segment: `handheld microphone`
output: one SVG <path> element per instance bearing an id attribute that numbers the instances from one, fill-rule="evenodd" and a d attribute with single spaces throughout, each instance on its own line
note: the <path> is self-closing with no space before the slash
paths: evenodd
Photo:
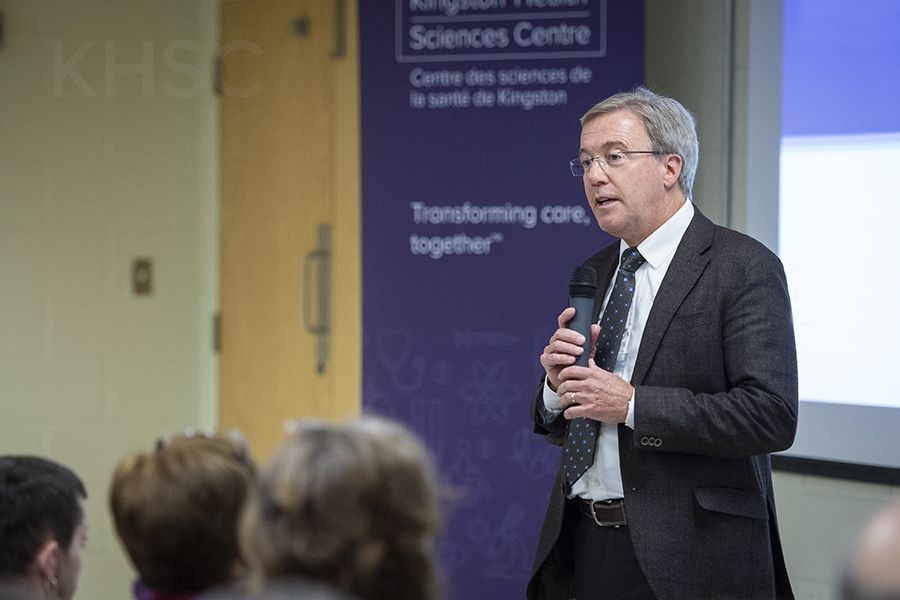
<path id="1" fill-rule="evenodd" d="M 568 328 L 581 333 L 585 338 L 583 352 L 574 363 L 579 366 L 588 366 L 591 346 L 591 327 L 594 310 L 597 285 L 596 270 L 588 266 L 579 266 L 574 271 L 571 278 L 569 288 L 569 304 L 577 310 L 575 315 L 568 324 Z"/>

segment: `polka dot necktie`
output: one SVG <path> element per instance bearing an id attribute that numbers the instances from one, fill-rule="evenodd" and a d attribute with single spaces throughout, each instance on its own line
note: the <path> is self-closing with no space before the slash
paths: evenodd
<path id="1" fill-rule="evenodd" d="M 635 272 L 645 261 L 636 248 L 628 248 L 622 255 L 614 286 L 600 322 L 601 327 L 595 357 L 596 364 L 605 370 L 612 372 L 615 368 L 616 360 L 634 295 Z M 587 470 L 593 463 L 600 422 L 586 418 L 576 418 L 570 422 L 564 446 L 564 465 L 567 484 L 571 487 Z"/>

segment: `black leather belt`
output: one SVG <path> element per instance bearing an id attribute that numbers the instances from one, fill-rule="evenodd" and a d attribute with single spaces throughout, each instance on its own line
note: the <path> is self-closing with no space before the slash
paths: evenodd
<path id="1" fill-rule="evenodd" d="M 579 497 L 579 503 L 582 513 L 593 520 L 598 526 L 605 527 L 618 527 L 627 526 L 627 522 L 624 507 L 624 499 L 604 500 L 600 500 L 590 501 Z"/>

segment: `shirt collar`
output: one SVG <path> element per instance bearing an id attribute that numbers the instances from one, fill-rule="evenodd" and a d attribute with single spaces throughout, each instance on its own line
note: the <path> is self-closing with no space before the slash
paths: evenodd
<path id="1" fill-rule="evenodd" d="M 677 248 L 694 215 L 694 208 L 691 200 L 686 200 L 682 206 L 664 223 L 642 242 L 638 246 L 639 251 L 651 268 L 655 270 L 673 254 Z M 621 239 L 619 256 L 629 247 L 625 241 Z"/>

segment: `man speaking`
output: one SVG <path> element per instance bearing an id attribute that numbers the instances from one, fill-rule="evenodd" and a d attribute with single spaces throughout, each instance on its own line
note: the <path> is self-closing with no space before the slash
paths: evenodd
<path id="1" fill-rule="evenodd" d="M 578 157 L 570 162 L 572 174 L 582 177 L 588 203 L 601 229 L 621 240 L 595 253 L 580 266 L 596 271 L 594 310 L 583 331 L 569 329 L 577 310 L 570 306 L 557 315 L 557 327 L 539 359 L 546 375 L 531 404 L 535 431 L 562 448 L 562 459 L 539 540 L 527 597 L 531 600 L 699 600 L 792 598 L 776 524 L 769 454 L 791 446 L 797 426 L 798 394 L 796 354 L 787 284 L 780 260 L 761 244 L 747 236 L 713 224 L 692 203 L 692 185 L 699 157 L 694 117 L 677 101 L 640 88 L 602 100 L 583 116 Z M 580 358 L 587 346 L 591 360 Z"/>

